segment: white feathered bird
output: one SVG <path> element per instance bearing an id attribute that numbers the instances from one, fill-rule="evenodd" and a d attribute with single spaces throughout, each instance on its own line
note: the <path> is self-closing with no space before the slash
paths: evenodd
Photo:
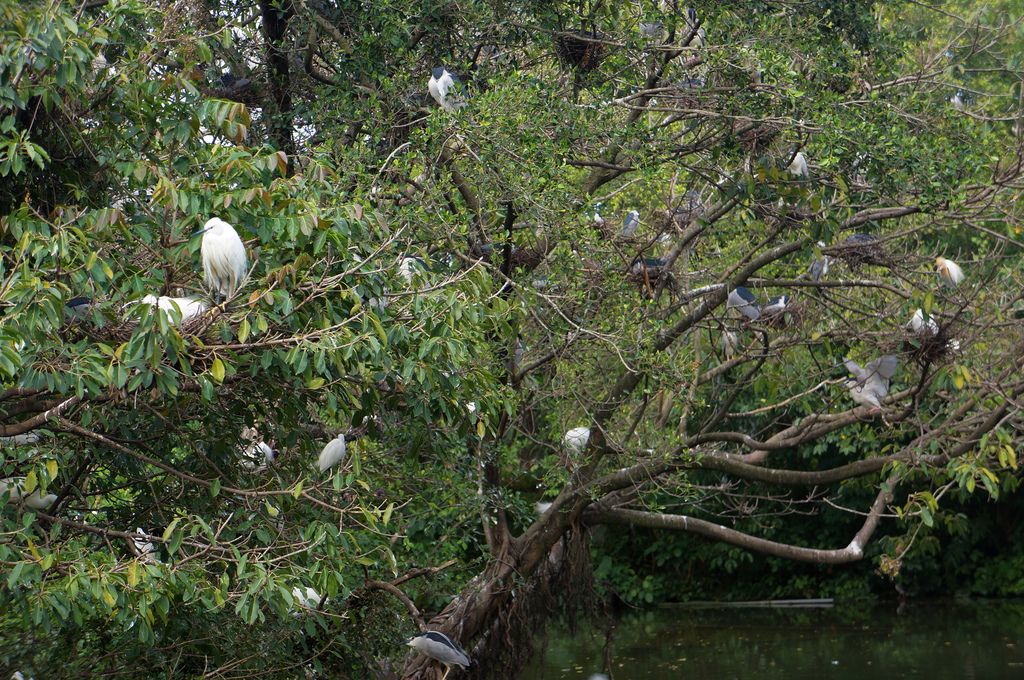
<path id="1" fill-rule="evenodd" d="M 42 510 L 48 508 L 53 502 L 57 500 L 57 496 L 52 493 L 42 497 L 40 493 L 41 489 L 37 487 L 31 494 L 27 494 L 26 489 L 26 477 L 13 477 L 0 480 L 0 498 L 8 491 L 10 494 L 10 501 L 15 503 L 22 502 L 32 508 Z"/>
<path id="2" fill-rule="evenodd" d="M 927 328 L 928 335 L 933 336 L 939 334 L 939 326 L 930 314 L 926 323 L 923 310 L 919 308 L 914 313 L 907 325 L 910 330 L 915 334 L 920 333 Z"/>
<path id="3" fill-rule="evenodd" d="M 203 229 L 194 235 L 203 234 L 201 249 L 206 286 L 215 292 L 219 302 L 223 299 L 230 299 L 242 286 L 247 278 L 248 262 L 244 244 L 232 225 L 215 217 L 207 221 Z"/>
<path id="4" fill-rule="evenodd" d="M 588 427 L 579 427 L 568 430 L 565 434 L 563 440 L 566 447 L 574 454 L 580 454 L 584 449 L 589 441 L 590 431 Z"/>
<path id="5" fill-rule="evenodd" d="M 795 176 L 802 176 L 809 179 L 809 169 L 807 161 L 803 153 L 802 152 L 798 152 L 787 169 L 789 173 Z"/>
<path id="6" fill-rule="evenodd" d="M 446 112 L 453 112 L 469 104 L 463 98 L 464 91 L 461 81 L 442 66 L 433 69 L 431 77 L 428 83 L 428 92 Z"/>
<path id="7" fill-rule="evenodd" d="M 948 287 L 956 287 L 964 280 L 965 275 L 961 267 L 952 260 L 939 256 L 935 261 L 938 273 L 944 285 Z"/>
<path id="8" fill-rule="evenodd" d="M 166 296 L 162 296 L 158 297 L 152 294 L 148 294 L 142 298 L 141 303 L 146 305 L 155 306 L 162 310 L 169 313 L 175 310 L 176 306 L 181 316 L 180 320 L 182 323 L 200 315 L 207 311 L 207 305 L 202 301 L 189 298 L 182 298 Z"/>
<path id="9" fill-rule="evenodd" d="M 319 456 L 318 463 L 320 471 L 324 472 L 336 465 L 344 461 L 346 454 L 346 443 L 344 434 L 343 433 L 325 445 Z"/>

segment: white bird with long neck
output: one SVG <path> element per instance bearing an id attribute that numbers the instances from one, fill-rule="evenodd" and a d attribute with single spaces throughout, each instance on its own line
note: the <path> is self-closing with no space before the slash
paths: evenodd
<path id="1" fill-rule="evenodd" d="M 230 300 L 245 282 L 248 272 L 248 261 L 244 244 L 232 225 L 215 217 L 207 221 L 203 229 L 192 236 L 203 234 L 201 249 L 206 286 L 216 294 L 218 304 L 222 300 Z"/>
<path id="2" fill-rule="evenodd" d="M 344 461 L 346 454 L 346 443 L 344 434 L 342 434 L 326 444 L 319 456 L 318 465 L 321 472 L 325 472 L 335 465 Z"/>

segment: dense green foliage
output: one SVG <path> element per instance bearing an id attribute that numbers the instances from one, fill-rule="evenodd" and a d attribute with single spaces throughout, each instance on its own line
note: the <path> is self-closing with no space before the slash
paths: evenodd
<path id="1" fill-rule="evenodd" d="M 894 3 L 730 3 L 697 7 L 703 38 L 674 3 L 602 4 L 193 0 L 189 2 L 0 3 L 0 377 L 0 434 L 4 439 L 1 475 L 58 498 L 43 509 L 0 495 L 0 659 L 38 677 L 385 676 L 425 612 L 469 647 L 494 625 L 478 656 L 497 666 L 547 612 L 586 610 L 590 556 L 600 590 L 632 603 L 709 597 L 862 596 L 900 583 L 914 593 L 956 590 L 992 595 L 1021 593 L 1020 482 L 1021 308 L 1021 22 L 1004 7 L 961 18 Z M 230 305 L 189 318 L 142 303 L 146 294 L 203 297 L 200 228 L 214 215 L 232 223 L 244 240 L 252 270 Z M 866 362 L 887 353 L 901 359 L 885 415 L 850 406 L 843 357 Z M 792 296 L 783 314 L 749 323 L 726 305 L 727 292 L 744 284 L 761 297 Z M 425 93 L 431 68 L 443 63 L 467 84 L 468 106 L 447 113 Z M 959 289 L 939 287 L 935 256 L 955 258 L 969 273 Z M 344 433 L 349 456 L 328 473 L 316 467 L 319 450 Z M 905 329 L 917 307 L 942 324 L 937 337 Z M 589 444 L 575 452 L 561 438 L 573 426 L 591 427 Z M 811 281 L 807 264 L 827 254 L 833 266 L 825 281 Z M 729 526 L 709 540 L 679 517 Z M 811 161 L 808 177 L 786 171 L 798 150 Z M 406 280 L 399 263 L 412 254 L 428 265 Z M 262 439 L 278 454 L 265 464 L 248 453 Z M 639 230 L 622 235 L 620 215 L 637 209 Z M 724 332 L 737 334 L 737 357 L 723 356 Z M 327 599 L 309 608 L 297 600 L 309 587 Z M 78 295 L 92 299 L 82 314 L 65 306 Z M 876 237 L 867 247 L 843 241 L 858 232 Z M 636 256 L 662 259 L 646 269 L 633 266 Z M 556 504 L 538 518 L 535 501 Z"/>

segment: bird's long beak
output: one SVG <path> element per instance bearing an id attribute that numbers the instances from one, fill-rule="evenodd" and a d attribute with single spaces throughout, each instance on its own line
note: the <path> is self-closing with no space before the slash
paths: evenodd
<path id="1" fill-rule="evenodd" d="M 210 230 L 209 229 L 209 228 L 192 233 L 189 237 L 190 239 L 203 234 Z"/>

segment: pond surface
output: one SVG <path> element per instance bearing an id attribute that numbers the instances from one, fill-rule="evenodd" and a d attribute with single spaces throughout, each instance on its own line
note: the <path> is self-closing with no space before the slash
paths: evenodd
<path id="1" fill-rule="evenodd" d="M 574 639 L 552 630 L 543 666 L 538 660 L 521 675 L 523 680 L 588 679 L 593 673 L 610 673 L 612 680 L 876 680 L 911 678 L 974 680 L 1024 680 L 1024 601 L 952 601 L 882 605 L 856 605 L 801 607 L 724 607 L 718 606 L 661 608 L 620 616 L 611 644 L 612 666 L 606 670 L 604 663 L 604 633 L 582 629 Z"/>

